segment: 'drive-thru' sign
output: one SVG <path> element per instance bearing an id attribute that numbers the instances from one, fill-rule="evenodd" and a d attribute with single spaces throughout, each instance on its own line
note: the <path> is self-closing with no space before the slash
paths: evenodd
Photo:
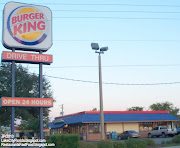
<path id="1" fill-rule="evenodd" d="M 15 52 L 9 52 L 3 51 L 2 56 L 2 62 L 9 62 L 14 61 L 22 63 L 39 63 L 48 64 L 52 63 L 53 59 L 52 60 L 52 55 L 40 54 L 25 53 Z"/>
<path id="2" fill-rule="evenodd" d="M 53 99 L 51 98 L 16 98 L 6 97 L 2 97 L 0 100 L 0 106 L 11 106 L 16 107 L 14 106 L 25 107 L 53 107 Z"/>
<path id="3" fill-rule="evenodd" d="M 22 3 L 10 2 L 5 5 L 3 13 L 4 13 L 3 34 L 3 45 L 7 48 L 11 49 L 13 48 L 21 50 L 42 51 L 47 51 L 52 45 L 52 37 L 51 24 L 52 14 L 49 8 L 42 6 L 26 4 Z"/>

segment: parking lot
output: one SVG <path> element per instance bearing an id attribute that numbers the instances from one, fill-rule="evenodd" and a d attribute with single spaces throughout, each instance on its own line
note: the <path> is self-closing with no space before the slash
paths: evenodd
<path id="1" fill-rule="evenodd" d="M 164 141 L 168 141 L 172 140 L 172 137 L 168 137 L 164 138 L 159 137 L 157 138 L 140 138 L 143 139 L 151 139 L 155 141 L 157 143 L 155 144 L 160 144 Z M 125 140 L 114 140 L 117 141 L 127 141 Z"/>
<path id="2" fill-rule="evenodd" d="M 160 137 L 156 138 L 139 138 L 142 139 L 151 139 L 155 141 L 157 143 L 155 144 L 160 144 L 164 141 L 168 141 L 172 140 L 172 137 L 167 137 L 165 138 Z M 97 140 L 93 141 L 86 140 L 83 142 L 97 143 L 98 141 L 99 140 L 95 141 Z M 122 140 L 112 139 L 112 141 L 122 141 L 122 142 L 127 140 Z"/>

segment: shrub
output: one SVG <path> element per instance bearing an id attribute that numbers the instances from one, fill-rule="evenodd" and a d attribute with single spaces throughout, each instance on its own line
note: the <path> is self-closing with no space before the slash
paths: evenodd
<path id="1" fill-rule="evenodd" d="M 177 135 L 173 137 L 172 140 L 173 143 L 180 143 L 180 135 Z"/>
<path id="2" fill-rule="evenodd" d="M 80 137 L 80 140 L 83 140 L 83 137 Z"/>
<path id="3" fill-rule="evenodd" d="M 97 148 L 113 148 L 113 142 L 111 141 L 101 140 L 103 141 L 98 142 L 97 146 L 99 147 Z"/>
<path id="4" fill-rule="evenodd" d="M 51 138 L 51 142 L 54 143 L 56 148 L 78 148 L 79 146 L 79 135 L 75 134 L 61 134 L 57 135 L 52 135 Z"/>
<path id="5" fill-rule="evenodd" d="M 153 140 L 149 139 L 143 139 L 143 140 L 146 144 L 148 146 L 155 146 L 156 144 L 157 143 Z"/>
<path id="6" fill-rule="evenodd" d="M 114 148 L 127 148 L 126 143 L 124 142 L 113 142 L 113 144 Z"/>
<path id="7" fill-rule="evenodd" d="M 144 140 L 138 139 L 130 139 L 126 141 L 125 142 L 128 148 L 146 148 L 147 146 L 146 142 Z"/>
<path id="8" fill-rule="evenodd" d="M 53 143 L 51 139 L 46 140 L 46 144 L 47 143 L 50 144 L 48 143 Z M 51 146 L 51 148 L 56 148 L 53 146 Z M 47 148 L 48 148 L 48 147 L 47 146 Z"/>
<path id="9" fill-rule="evenodd" d="M 50 140 L 50 136 L 46 136 L 45 139 L 46 140 Z"/>
<path id="10" fill-rule="evenodd" d="M 170 141 L 166 141 L 166 144 L 172 144 L 174 142 Z"/>
<path id="11" fill-rule="evenodd" d="M 166 144 L 166 141 L 162 141 L 161 143 L 162 145 Z"/>
<path id="12" fill-rule="evenodd" d="M 97 148 L 97 143 L 90 143 L 80 142 L 79 144 L 79 148 Z"/>

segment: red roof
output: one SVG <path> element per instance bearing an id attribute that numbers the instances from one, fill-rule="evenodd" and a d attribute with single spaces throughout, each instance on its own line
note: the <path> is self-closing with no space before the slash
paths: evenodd
<path id="1" fill-rule="evenodd" d="M 18 126 L 14 126 L 14 130 L 19 130 L 19 127 Z M 43 130 L 49 129 L 51 128 L 43 128 Z"/>
<path id="2" fill-rule="evenodd" d="M 19 127 L 18 126 L 14 126 L 14 130 L 18 130 Z"/>
<path id="3" fill-rule="evenodd" d="M 105 114 L 112 114 L 110 113 L 115 114 L 117 113 L 118 114 L 123 114 L 127 113 L 125 114 L 134 113 L 169 113 L 169 111 L 104 111 Z M 55 119 L 67 117 L 72 116 L 83 114 L 98 114 L 101 112 L 99 111 L 82 111 L 84 112 L 80 112 L 76 113 L 63 116 L 55 117 Z"/>

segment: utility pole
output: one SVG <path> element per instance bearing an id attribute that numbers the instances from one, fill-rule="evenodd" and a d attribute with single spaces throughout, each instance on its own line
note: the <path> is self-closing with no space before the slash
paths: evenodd
<path id="1" fill-rule="evenodd" d="M 62 104 L 61 106 L 60 104 L 62 111 L 61 113 L 60 111 L 60 115 L 62 115 L 63 117 L 64 113 L 63 111 L 64 107 L 62 106 L 65 104 Z"/>

